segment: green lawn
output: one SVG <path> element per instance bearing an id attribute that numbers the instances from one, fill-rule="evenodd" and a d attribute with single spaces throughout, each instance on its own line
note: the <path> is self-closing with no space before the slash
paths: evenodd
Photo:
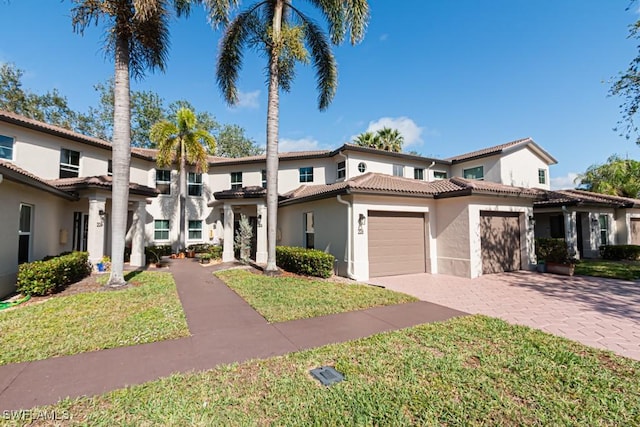
<path id="1" fill-rule="evenodd" d="M 55 297 L 41 303 L 0 312 L 0 365 L 11 363 L 44 359 L 52 357 L 96 350 L 152 342 L 190 335 L 172 276 L 168 273 L 142 272 L 128 279 L 137 286 L 117 291 L 101 292 L 91 292 L 61 297 Z"/>
<path id="2" fill-rule="evenodd" d="M 363 309 L 371 307 L 397 304 L 418 301 L 414 297 L 380 288 L 366 285 L 336 283 L 301 277 L 282 277 L 270 278 L 262 275 L 254 274 L 246 270 L 229 270 L 215 273 L 221 279 L 270 322 L 280 322 L 297 319 L 314 317 Z"/>
<path id="3" fill-rule="evenodd" d="M 89 399 L 68 400 L 46 409 L 69 414 L 75 423 L 96 426 L 129 425 L 198 426 L 221 425 L 531 425 L 640 425 L 640 363 L 525 327 L 510 325 L 500 320 L 479 316 L 469 316 L 440 323 L 430 324 L 265 360 L 225 366 L 203 373 L 174 376 Z M 333 365 L 346 376 L 346 381 L 327 388 L 320 385 L 308 374 L 309 369 L 323 365 Z"/>
<path id="4" fill-rule="evenodd" d="M 622 261 L 600 260 L 581 260 L 575 267 L 574 275 L 581 275 L 632 280 L 636 280 L 640 279 L 640 261 Z"/>

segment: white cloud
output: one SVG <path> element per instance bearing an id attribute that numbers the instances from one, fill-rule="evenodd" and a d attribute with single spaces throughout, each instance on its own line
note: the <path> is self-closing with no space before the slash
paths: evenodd
<path id="1" fill-rule="evenodd" d="M 383 42 L 387 40 L 389 36 L 387 33 L 382 34 L 379 38 L 379 40 Z"/>
<path id="2" fill-rule="evenodd" d="M 240 108 L 255 109 L 259 108 L 259 100 L 260 90 L 250 92 L 246 92 L 238 91 L 238 102 L 232 108 Z"/>
<path id="3" fill-rule="evenodd" d="M 304 137 L 306 138 L 292 139 L 283 138 L 279 140 L 279 152 L 302 151 L 312 151 L 324 149 L 320 145 L 318 141 L 311 137 Z"/>
<path id="4" fill-rule="evenodd" d="M 569 189 L 574 188 L 578 185 L 574 181 L 579 174 L 571 172 L 564 176 L 558 177 L 550 179 L 550 186 L 552 190 Z"/>
<path id="5" fill-rule="evenodd" d="M 424 128 L 420 127 L 411 119 L 407 117 L 400 117 L 396 118 L 384 117 L 374 121 L 370 121 L 366 131 L 375 132 L 385 127 L 389 128 L 396 129 L 401 133 L 404 138 L 404 148 L 414 145 L 420 145 L 424 142 L 422 138 Z"/>

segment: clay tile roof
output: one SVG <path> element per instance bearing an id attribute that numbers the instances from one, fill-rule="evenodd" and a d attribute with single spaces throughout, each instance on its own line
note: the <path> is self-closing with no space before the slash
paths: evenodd
<path id="1" fill-rule="evenodd" d="M 0 159 L 0 173 L 8 180 L 19 182 L 64 198 L 71 200 L 77 200 L 76 196 L 52 185 L 48 182 L 6 160 Z"/>
<path id="2" fill-rule="evenodd" d="M 260 198 L 266 196 L 266 189 L 260 186 L 249 186 L 247 187 L 243 187 L 239 189 L 230 189 L 213 193 L 216 199 L 227 199 L 250 198 Z"/>
<path id="3" fill-rule="evenodd" d="M 478 194 L 481 193 L 493 193 L 503 195 L 513 195 L 536 198 L 544 196 L 545 192 L 544 190 L 533 188 L 519 187 L 506 185 L 482 180 L 472 180 L 459 177 L 455 177 L 448 180 L 458 185 L 470 190 L 474 193 Z"/>
<path id="4" fill-rule="evenodd" d="M 233 158 L 214 156 L 209 156 L 210 163 L 217 165 L 250 163 L 257 162 L 264 162 L 266 159 L 266 154 L 261 155 Z M 314 151 L 282 152 L 278 154 L 279 159 L 284 160 L 327 157 L 333 153 L 329 150 L 316 150 Z"/>
<path id="5" fill-rule="evenodd" d="M 636 199 L 611 195 L 596 193 L 583 190 L 576 190 L 571 189 L 567 190 L 557 190 L 547 192 L 544 200 L 537 201 L 535 204 L 540 207 L 542 206 L 573 205 L 580 205 L 589 204 L 602 205 L 612 207 L 640 207 L 640 199 Z"/>
<path id="6" fill-rule="evenodd" d="M 543 157 L 546 157 L 550 164 L 554 164 L 558 161 L 535 143 L 532 138 L 529 137 L 521 139 L 498 145 L 467 153 L 444 159 L 453 163 L 458 163 L 470 160 L 477 159 L 502 153 L 503 151 L 520 146 L 528 145 L 536 151 Z"/>
<path id="7" fill-rule="evenodd" d="M 74 191 L 89 188 L 97 188 L 112 189 L 112 177 L 104 175 L 102 176 L 79 177 L 50 180 L 47 182 L 54 187 L 68 191 Z M 157 189 L 139 184 L 135 183 L 129 183 L 129 189 L 130 193 L 149 197 L 156 197 L 159 193 Z"/>

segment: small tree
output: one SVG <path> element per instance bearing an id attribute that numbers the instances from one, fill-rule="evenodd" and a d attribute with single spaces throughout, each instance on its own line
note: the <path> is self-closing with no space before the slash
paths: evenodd
<path id="1" fill-rule="evenodd" d="M 236 234 L 235 239 L 235 248 L 240 251 L 240 257 L 241 261 L 246 263 L 249 259 L 251 251 L 251 242 L 253 235 L 253 231 L 250 223 L 247 217 L 243 214 L 241 214 L 241 218 L 239 222 L 239 229 Z"/>

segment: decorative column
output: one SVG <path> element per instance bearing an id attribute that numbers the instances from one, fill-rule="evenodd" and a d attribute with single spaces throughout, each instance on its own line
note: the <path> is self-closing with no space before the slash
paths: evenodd
<path id="1" fill-rule="evenodd" d="M 104 255 L 105 245 L 105 217 L 106 197 L 102 196 L 89 196 L 89 203 L 88 229 L 87 236 L 87 250 L 89 254 L 89 261 L 94 265 L 100 261 Z"/>
<path id="2" fill-rule="evenodd" d="M 133 214 L 132 235 L 132 244 L 130 260 L 130 266 L 140 267 L 144 266 L 146 262 L 144 249 L 145 245 L 145 233 L 146 211 L 146 200 L 136 202 Z"/>
<path id="3" fill-rule="evenodd" d="M 266 206 L 264 202 L 259 202 L 256 207 L 258 222 L 257 227 L 256 258 L 255 260 L 257 264 L 267 264 L 267 213 Z"/>
<path id="4" fill-rule="evenodd" d="M 564 220 L 565 230 L 565 240 L 570 257 L 577 257 L 579 253 L 578 250 L 577 239 L 576 216 L 576 212 L 570 211 L 563 209 Z"/>
<path id="5" fill-rule="evenodd" d="M 234 252 L 234 214 L 233 209 L 231 205 L 225 202 L 224 207 L 224 228 L 223 251 L 223 262 L 230 262 L 235 260 Z"/>

